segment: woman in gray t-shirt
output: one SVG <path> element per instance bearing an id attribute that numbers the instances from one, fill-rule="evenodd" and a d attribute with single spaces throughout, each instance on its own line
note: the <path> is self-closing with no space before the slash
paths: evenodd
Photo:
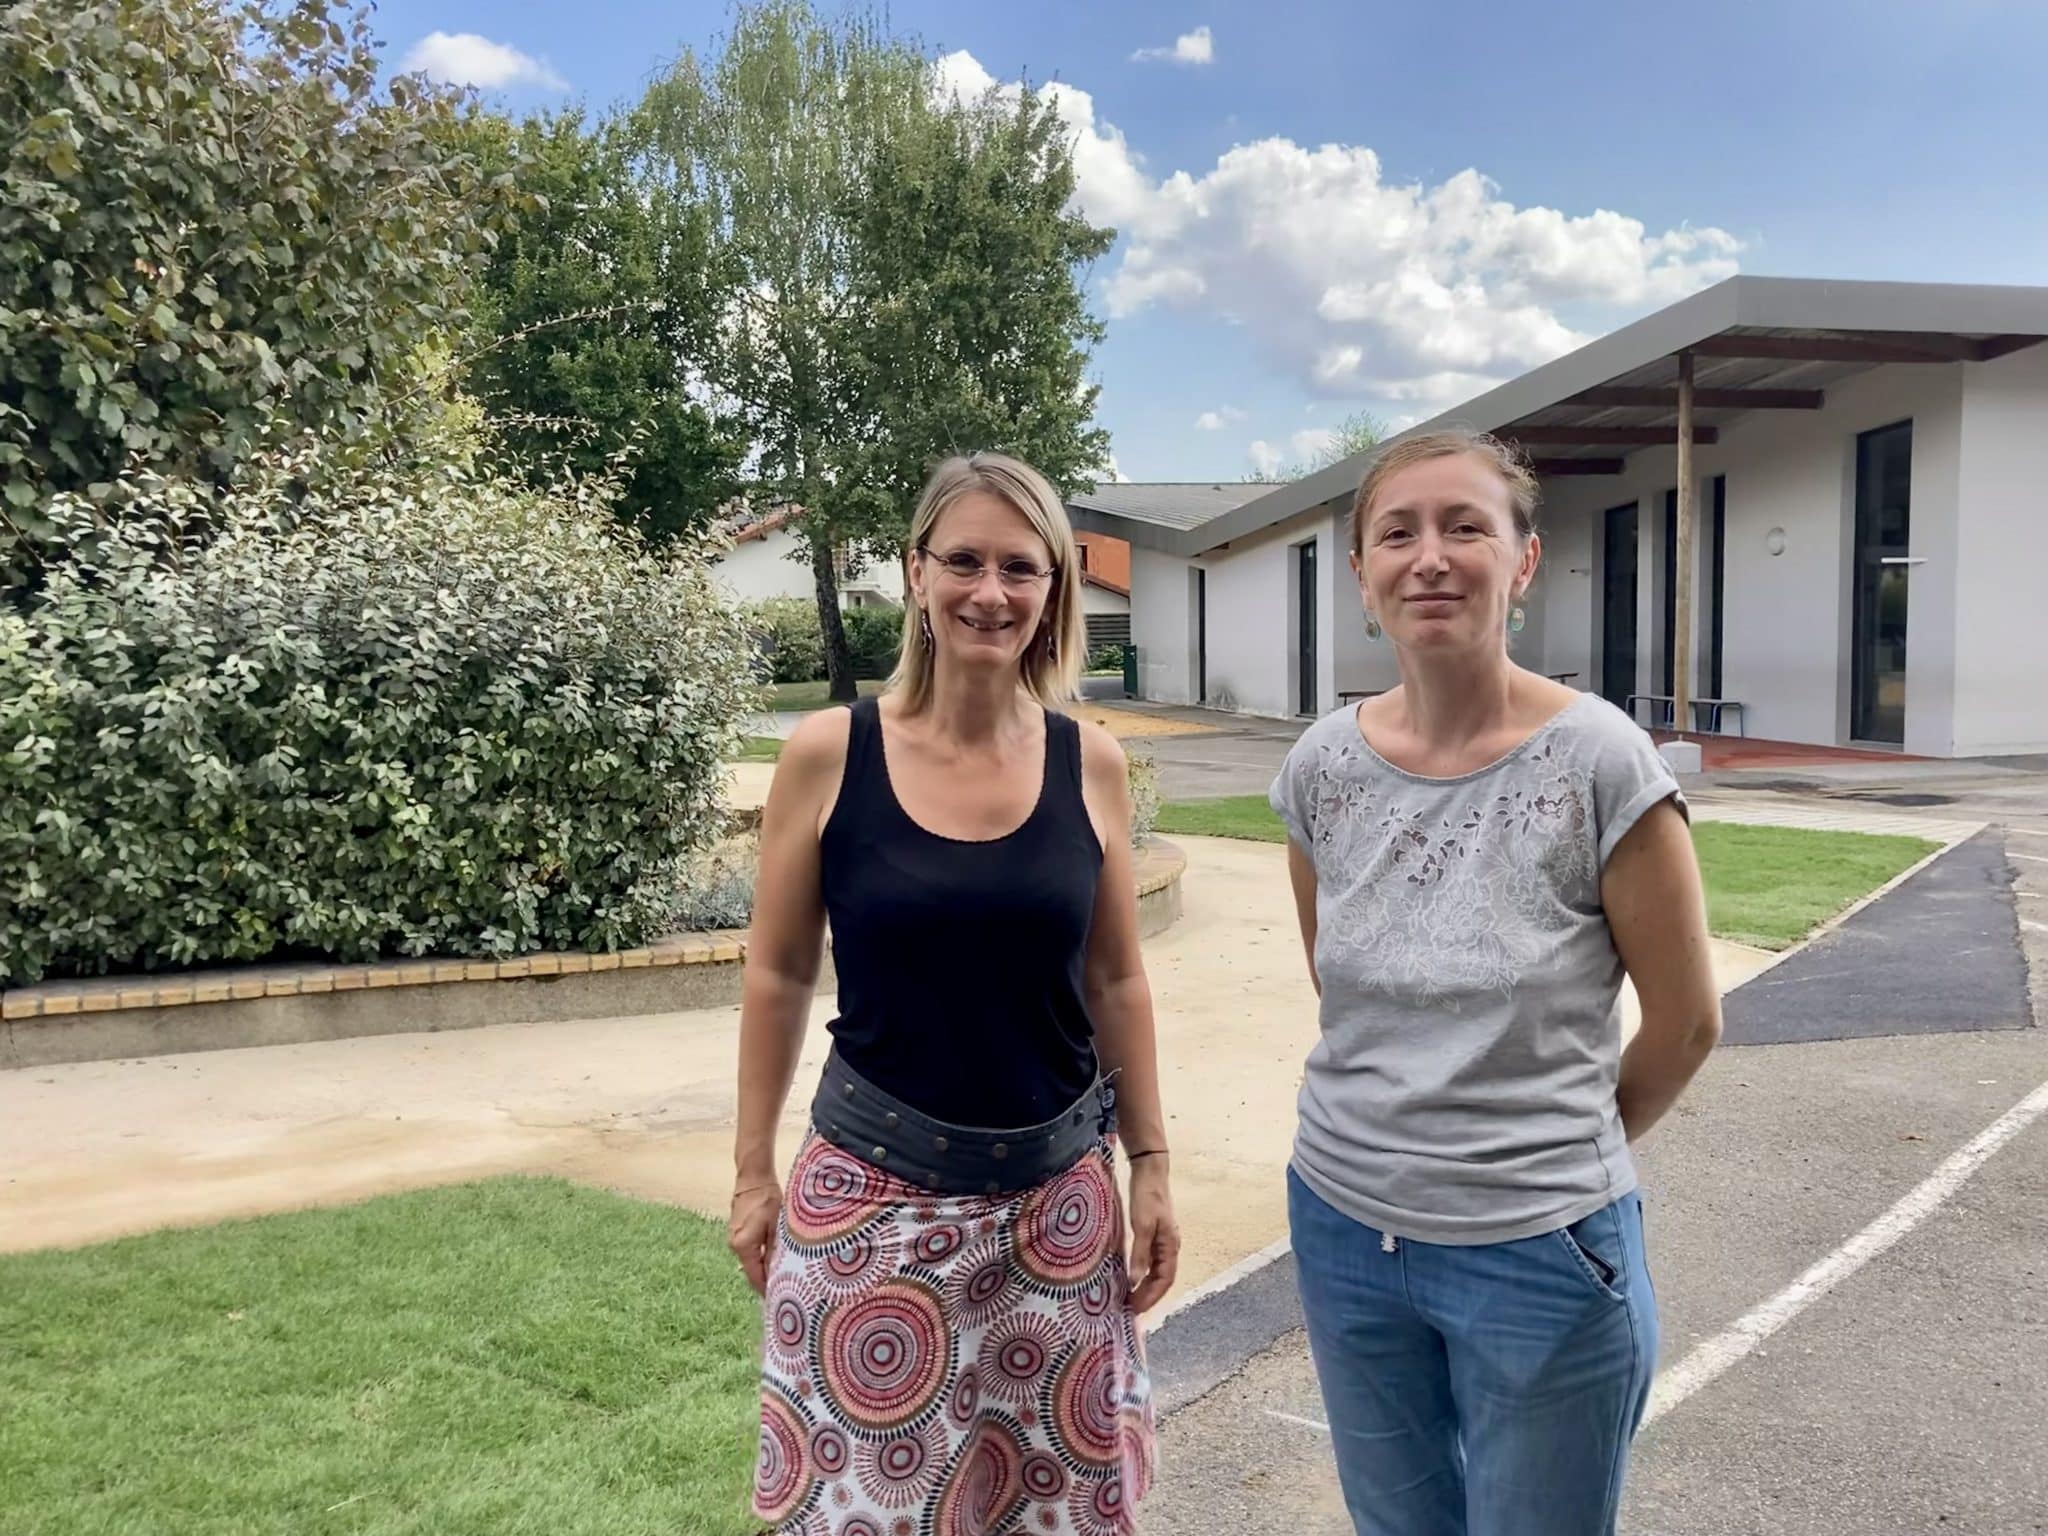
<path id="1" fill-rule="evenodd" d="M 1357 494 L 1350 532 L 1369 634 L 1395 646 L 1402 686 L 1316 722 L 1293 748 L 1270 796 L 1290 832 L 1290 869 L 1320 1009 L 1321 1035 L 1307 1061 L 1288 1196 L 1302 1301 L 1350 1512 L 1360 1536 L 1589 1536 L 1613 1531 L 1628 1445 L 1646 1404 L 1656 1356 L 1656 1318 L 1630 1146 L 1676 1101 L 1720 1035 L 1701 891 L 1679 788 L 1646 735 L 1613 706 L 1517 667 L 1506 646 L 1539 559 L 1533 475 L 1492 438 L 1444 432 L 1400 441 L 1381 453 Z M 1625 973 L 1642 1001 L 1642 1028 L 1624 1053 L 1617 997 Z"/>

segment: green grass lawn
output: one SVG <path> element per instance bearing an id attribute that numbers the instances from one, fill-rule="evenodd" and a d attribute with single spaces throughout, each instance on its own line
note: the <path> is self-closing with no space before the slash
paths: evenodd
<path id="1" fill-rule="evenodd" d="M 497 1536 L 516 1531 L 562 1536 L 741 1536 L 759 1529 L 745 1514 L 758 1390 L 758 1313 L 716 1226 L 688 1213 L 551 1180 L 515 1178 L 400 1195 L 352 1207 L 156 1234 L 73 1251 L 0 1257 L 0 1530 L 49 1536 L 247 1532 L 347 1533 L 357 1536 Z"/>
<path id="2" fill-rule="evenodd" d="M 1934 851 L 1938 844 L 1914 838 L 1703 822 L 1693 830 L 1707 896 L 1710 928 L 1717 937 L 1772 950 L 1785 949 L 1823 922 Z M 1285 829 L 1262 795 L 1248 795 L 1165 803 L 1156 823 L 1159 833 L 1285 842 Z"/>
<path id="3" fill-rule="evenodd" d="M 829 697 L 829 682 L 822 680 L 807 682 L 775 684 L 769 688 L 765 707 L 775 711 L 790 712 L 813 711 L 827 707 L 832 702 Z M 886 682 L 879 680 L 858 680 L 856 690 L 863 696 L 877 695 L 883 690 Z"/>
<path id="4" fill-rule="evenodd" d="M 1937 850 L 1939 843 L 1910 837 L 1701 822 L 1693 830 L 1707 892 L 1710 928 L 1721 938 L 1773 950 L 1787 949 L 1812 929 Z"/>
<path id="5" fill-rule="evenodd" d="M 732 760 L 742 762 L 777 762 L 784 743 L 782 739 L 773 737 L 748 736 L 744 741 L 740 750 Z"/>

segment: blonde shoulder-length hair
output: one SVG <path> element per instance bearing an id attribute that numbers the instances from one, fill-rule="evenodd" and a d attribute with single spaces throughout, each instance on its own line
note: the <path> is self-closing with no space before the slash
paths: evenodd
<path id="1" fill-rule="evenodd" d="M 1003 454 L 984 452 L 945 460 L 930 473 L 913 514 L 904 558 L 907 565 L 929 541 L 945 511 L 963 496 L 979 491 L 999 497 L 1023 516 L 1050 551 L 1053 569 L 1047 606 L 1039 629 L 1025 648 L 1020 665 L 1020 684 L 1036 701 L 1050 709 L 1061 710 L 1076 697 L 1086 641 L 1077 542 L 1059 496 L 1041 474 L 1023 461 Z M 921 610 L 914 599 L 906 602 L 904 632 L 899 659 L 887 685 L 911 712 L 922 710 L 931 698 L 935 661 Z"/>

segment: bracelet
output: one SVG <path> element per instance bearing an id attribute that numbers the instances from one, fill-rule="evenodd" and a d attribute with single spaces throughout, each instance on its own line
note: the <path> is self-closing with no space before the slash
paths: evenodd
<path id="1" fill-rule="evenodd" d="M 1159 1148 L 1127 1153 L 1128 1160 L 1133 1162 L 1146 1157 L 1170 1155 L 1170 1148 Z"/>

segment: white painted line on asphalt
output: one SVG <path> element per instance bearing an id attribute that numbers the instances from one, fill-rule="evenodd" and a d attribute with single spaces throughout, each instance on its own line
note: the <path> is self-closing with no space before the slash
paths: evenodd
<path id="1" fill-rule="evenodd" d="M 1946 1161 L 1936 1171 L 1865 1228 L 1778 1293 L 1744 1315 L 1728 1329 L 1701 1344 L 1676 1365 L 1657 1377 L 1644 1421 L 1646 1425 L 1676 1407 L 1743 1359 L 1817 1300 L 1895 1244 L 1948 1200 L 1988 1158 L 2048 1110 L 2048 1082 L 2043 1083 Z"/>
<path id="2" fill-rule="evenodd" d="M 1162 1326 L 1175 1315 L 1239 1283 L 1291 1253 L 1290 1239 L 1283 1237 L 1226 1269 L 1176 1299 L 1148 1325 L 1148 1331 Z"/>
<path id="3" fill-rule="evenodd" d="M 2008 857 L 2027 862 L 2048 864 L 2048 856 L 2008 852 Z"/>
<path id="4" fill-rule="evenodd" d="M 1274 1410 L 1269 1408 L 1262 1410 L 1266 1415 L 1275 1419 L 1320 1433 L 1329 1433 L 1330 1427 L 1327 1423 Z"/>
<path id="5" fill-rule="evenodd" d="M 2025 929 L 2048 934 L 2048 925 L 2026 919 L 2020 919 L 2020 926 Z"/>

